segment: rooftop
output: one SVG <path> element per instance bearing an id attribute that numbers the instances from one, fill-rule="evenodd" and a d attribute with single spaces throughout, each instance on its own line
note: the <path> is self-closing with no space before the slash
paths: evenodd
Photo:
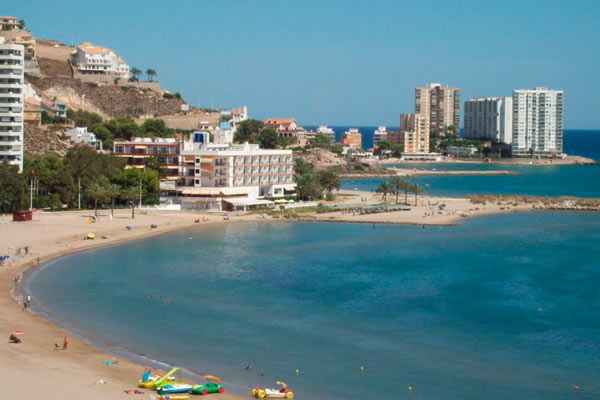
<path id="1" fill-rule="evenodd" d="M 106 55 L 111 53 L 113 51 L 108 48 L 94 45 L 88 42 L 83 42 L 76 47 L 86 54 L 99 54 Z"/>

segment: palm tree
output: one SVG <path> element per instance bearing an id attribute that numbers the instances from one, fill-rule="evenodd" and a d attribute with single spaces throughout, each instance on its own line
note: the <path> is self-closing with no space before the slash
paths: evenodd
<path id="1" fill-rule="evenodd" d="M 135 215 L 134 216 L 135 203 L 139 198 L 139 193 L 138 188 L 134 187 L 129 187 L 122 190 L 121 197 L 128 200 L 132 208 L 132 219 L 134 219 Z"/>
<path id="2" fill-rule="evenodd" d="M 152 78 L 157 75 L 156 71 L 152 69 L 148 69 L 147 68 L 146 73 L 148 77 L 148 79 L 151 83 L 153 81 Z"/>
<path id="3" fill-rule="evenodd" d="M 106 196 L 111 200 L 111 216 L 114 216 L 114 207 L 115 199 L 119 197 L 121 194 L 121 189 L 119 185 L 113 184 L 109 184 L 105 189 Z"/>
<path id="4" fill-rule="evenodd" d="M 297 192 L 298 198 L 306 200 L 308 199 L 313 200 L 322 198 L 322 187 L 317 176 L 312 173 L 307 173 L 297 177 Z"/>
<path id="5" fill-rule="evenodd" d="M 333 189 L 340 189 L 341 185 L 341 181 L 339 177 L 335 172 L 329 171 L 323 171 L 319 173 L 319 180 L 321 185 L 331 194 Z"/>
<path id="6" fill-rule="evenodd" d="M 396 176 L 392 179 L 391 183 L 393 186 L 395 190 L 396 199 L 396 203 L 398 203 L 399 192 L 405 187 L 406 181 L 405 179 L 398 176 Z"/>
<path id="7" fill-rule="evenodd" d="M 376 193 L 380 193 L 383 195 L 384 203 L 387 201 L 387 195 L 394 192 L 392 183 L 391 183 L 387 181 L 381 181 L 378 186 L 376 190 Z"/>
<path id="8" fill-rule="evenodd" d="M 423 191 L 416 182 L 413 186 L 412 184 L 412 189 L 410 189 L 414 192 L 415 196 L 415 206 L 417 206 L 417 198 L 418 194 L 423 192 Z"/>
<path id="9" fill-rule="evenodd" d="M 139 80 L 139 77 L 142 73 L 143 72 L 139 69 L 135 67 L 133 67 L 130 72 L 135 79 Z"/>
<path id="10" fill-rule="evenodd" d="M 87 188 L 86 193 L 87 196 L 94 200 L 94 205 L 95 215 L 97 218 L 98 214 L 98 201 L 101 200 L 106 197 L 106 193 L 104 188 L 99 184 L 95 183 L 91 185 L 91 186 Z"/>

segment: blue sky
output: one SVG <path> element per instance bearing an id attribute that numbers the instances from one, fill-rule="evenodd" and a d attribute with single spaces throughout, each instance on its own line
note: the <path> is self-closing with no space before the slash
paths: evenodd
<path id="1" fill-rule="evenodd" d="M 252 118 L 294 117 L 303 125 L 326 123 L 333 125 L 397 125 L 400 112 L 414 112 L 413 87 L 435 82 L 461 87 L 461 100 L 475 96 L 510 95 L 513 89 L 545 86 L 565 91 L 565 128 L 599 129 L 597 96 L 600 91 L 600 22 L 600 1 L 457 1 L 339 1 L 335 0 L 277 1 L 155 1 L 105 0 L 101 2 L 25 0 L 3 4 L 2 13 L 25 19 L 35 37 L 57 39 L 69 44 L 87 41 L 112 48 L 133 67 L 155 69 L 163 87 L 182 94 L 191 104 L 198 106 L 226 107 L 247 104 Z"/>

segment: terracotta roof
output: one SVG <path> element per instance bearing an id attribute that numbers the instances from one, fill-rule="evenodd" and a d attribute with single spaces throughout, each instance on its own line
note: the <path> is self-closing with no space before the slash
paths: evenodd
<path id="1" fill-rule="evenodd" d="M 283 119 L 269 118 L 271 119 L 267 119 L 264 123 L 270 125 L 283 125 L 287 124 L 296 123 L 296 122 L 294 118 Z"/>
<path id="2" fill-rule="evenodd" d="M 234 115 L 239 115 L 243 113 L 243 109 L 232 109 L 231 112 Z"/>
<path id="3" fill-rule="evenodd" d="M 113 51 L 109 49 L 104 47 L 96 46 L 88 42 L 84 42 L 80 44 L 76 47 L 79 49 L 83 52 L 89 54 L 104 54 L 104 55 L 108 54 Z"/>
<path id="4" fill-rule="evenodd" d="M 16 22 L 16 18 L 11 16 L 0 16 L 0 20 L 15 20 Z"/>

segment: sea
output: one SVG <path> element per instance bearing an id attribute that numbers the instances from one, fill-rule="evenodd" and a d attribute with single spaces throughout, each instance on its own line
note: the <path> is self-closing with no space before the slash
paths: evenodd
<path id="1" fill-rule="evenodd" d="M 519 175 L 476 176 L 426 176 L 410 179 L 424 189 L 426 194 L 440 196 L 464 196 L 480 194 L 505 194 L 510 195 L 519 194 L 537 196 L 553 196 L 600 197 L 600 166 L 596 165 L 574 166 L 564 166 L 546 165 L 540 166 L 526 165 L 443 163 L 429 163 L 425 164 L 403 164 L 389 165 L 393 167 L 427 170 L 435 169 L 439 171 L 464 170 L 491 171 L 495 170 L 514 171 Z M 564 135 L 564 152 L 570 155 L 578 155 L 590 158 L 600 162 L 600 131 L 584 130 L 565 130 Z M 349 179 L 342 182 L 342 189 L 374 191 L 382 179 Z M 372 141 L 372 129 L 362 128 L 364 132 L 371 132 L 371 136 L 363 139 Z"/>
<path id="2" fill-rule="evenodd" d="M 439 227 L 294 222 L 250 223 L 199 227 L 185 231 L 83 252 L 52 260 L 27 280 L 27 291 L 33 295 L 33 309 L 100 347 L 117 350 L 117 358 L 129 356 L 165 370 L 174 365 L 185 367 L 192 379 L 206 373 L 221 377 L 228 391 L 246 394 L 253 385 L 274 386 L 276 381 L 285 381 L 298 399 L 596 399 L 600 391 L 600 214 L 580 212 L 539 212 L 489 216 L 464 220 L 460 225 Z"/>
<path id="3" fill-rule="evenodd" d="M 183 366 L 190 380 L 199 380 L 203 373 L 221 377 L 228 391 L 247 394 L 253 385 L 274 386 L 276 381 L 285 381 L 298 399 L 330 400 L 389 399 L 596 399 L 600 398 L 600 213 L 567 211 L 514 213 L 465 219 L 455 226 L 372 225 L 364 224 L 266 221 L 212 226 L 199 225 L 179 232 L 71 254 L 48 261 L 26 278 L 26 292 L 32 294 L 32 310 L 119 357 L 127 357 L 164 369 L 174 366 Z M 598 159 L 599 133 L 569 131 L 565 136 L 565 146 L 578 154 Z M 584 197 L 597 197 L 593 181 L 574 186 Z M 594 170 L 595 166 L 567 166 L 560 169 L 577 171 Z M 543 179 L 532 173 L 529 187 Z"/>

